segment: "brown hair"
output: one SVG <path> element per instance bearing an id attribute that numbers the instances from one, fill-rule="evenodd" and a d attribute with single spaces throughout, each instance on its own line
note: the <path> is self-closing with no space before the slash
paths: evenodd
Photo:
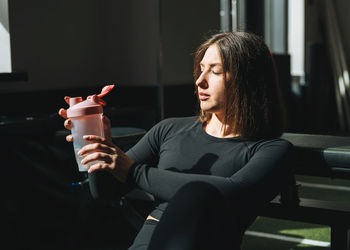
<path id="1" fill-rule="evenodd" d="M 245 32 L 227 32 L 215 34 L 200 46 L 195 53 L 194 62 L 194 77 L 196 81 L 201 74 L 200 63 L 207 49 L 212 45 L 217 45 L 220 53 L 223 65 L 224 77 L 228 72 L 229 77 L 225 79 L 225 124 L 230 126 L 231 132 L 247 138 L 258 138 L 277 137 L 281 135 L 284 129 L 285 121 L 284 107 L 282 103 L 275 65 L 270 51 L 262 38 L 256 35 Z M 203 122 L 208 122 L 212 115 L 200 109 L 199 119 Z"/>

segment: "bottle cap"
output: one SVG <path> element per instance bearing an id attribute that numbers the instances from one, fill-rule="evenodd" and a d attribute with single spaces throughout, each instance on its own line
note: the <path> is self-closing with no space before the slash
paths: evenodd
<path id="1" fill-rule="evenodd" d="M 84 102 L 82 98 L 83 97 L 77 97 L 65 98 L 67 103 L 68 102 L 70 106 L 67 110 L 67 117 L 69 118 L 82 116 L 96 114 L 103 113 L 103 107 L 101 106 L 106 106 L 106 102 L 103 100 L 101 98 L 110 92 L 115 86 L 116 85 L 106 85 L 102 90 L 100 94 L 91 95 L 87 97 L 87 98 Z"/>

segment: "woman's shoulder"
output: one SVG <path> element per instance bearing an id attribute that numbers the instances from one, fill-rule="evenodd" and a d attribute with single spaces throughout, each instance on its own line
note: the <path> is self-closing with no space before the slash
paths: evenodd
<path id="1" fill-rule="evenodd" d="M 189 116 L 185 117 L 172 117 L 166 118 L 159 122 L 162 123 L 184 123 L 193 122 L 197 120 L 198 120 L 198 116 Z"/>
<path id="2" fill-rule="evenodd" d="M 198 117 L 196 116 L 191 116 L 187 117 L 176 117 L 166 118 L 159 122 L 158 124 L 161 126 L 182 126 L 191 125 L 197 122 L 198 121 Z"/>
<path id="3" fill-rule="evenodd" d="M 159 122 L 152 128 L 153 132 L 159 135 L 164 138 L 170 135 L 176 134 L 182 131 L 190 130 L 197 125 L 198 125 L 199 121 L 198 122 L 198 117 L 194 116 L 189 116 L 191 117 L 178 117 L 166 118 Z"/>
<path id="4" fill-rule="evenodd" d="M 280 145 L 282 147 L 291 147 L 293 146 L 292 143 L 287 140 L 283 138 L 278 137 L 278 138 L 269 139 L 265 139 L 264 142 L 265 143 L 276 145 Z"/>
<path id="5" fill-rule="evenodd" d="M 290 151 L 293 146 L 293 144 L 287 140 L 282 138 L 270 138 L 266 139 L 263 139 L 254 141 L 248 141 L 246 142 L 249 148 L 254 152 L 256 152 L 262 149 L 265 149 L 275 151 Z"/>

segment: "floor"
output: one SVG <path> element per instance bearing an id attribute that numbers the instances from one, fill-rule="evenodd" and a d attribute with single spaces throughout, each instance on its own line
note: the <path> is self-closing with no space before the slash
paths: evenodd
<path id="1" fill-rule="evenodd" d="M 284 250 L 305 249 L 309 250 L 318 249 L 330 249 L 330 229 L 328 226 L 282 220 L 260 217 L 259 217 L 247 232 L 244 238 L 243 245 L 243 250 L 266 249 L 275 250 L 280 249 Z M 301 176 L 297 176 L 297 181 L 300 185 L 300 196 L 307 198 L 320 199 L 324 199 L 332 201 L 337 201 L 350 202 L 350 181 L 346 180 Z"/>

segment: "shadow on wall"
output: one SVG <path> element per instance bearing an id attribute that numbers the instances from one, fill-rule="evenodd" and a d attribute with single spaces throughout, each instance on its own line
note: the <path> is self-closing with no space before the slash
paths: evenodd
<path id="1" fill-rule="evenodd" d="M 290 72 L 290 55 L 274 54 L 283 98 L 286 107 L 287 119 L 287 132 L 300 133 L 323 134 L 345 134 L 345 131 L 341 131 L 338 123 L 337 110 L 335 100 L 335 93 L 333 85 L 333 81 L 330 69 L 329 61 L 323 44 L 312 44 L 309 49 L 310 53 L 308 59 L 307 79 L 304 85 L 293 82 Z"/>

